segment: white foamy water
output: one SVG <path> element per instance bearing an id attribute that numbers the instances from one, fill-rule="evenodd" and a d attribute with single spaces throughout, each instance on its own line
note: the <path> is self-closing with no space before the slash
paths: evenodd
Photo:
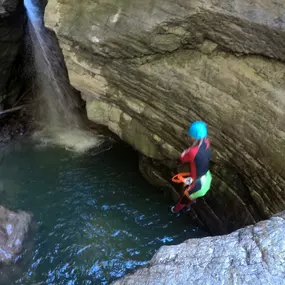
<path id="1" fill-rule="evenodd" d="M 59 145 L 67 149 L 78 153 L 82 153 L 91 149 L 95 147 L 99 148 L 105 140 L 103 136 L 101 135 L 90 133 L 90 132 L 78 129 L 72 129 L 68 130 L 46 128 L 40 131 L 35 132 L 33 138 L 39 142 L 40 146 L 53 145 Z"/>

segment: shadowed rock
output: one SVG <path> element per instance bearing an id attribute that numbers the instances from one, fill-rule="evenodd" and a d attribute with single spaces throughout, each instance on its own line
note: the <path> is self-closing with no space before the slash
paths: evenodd
<path id="1" fill-rule="evenodd" d="M 21 90 L 23 83 L 22 57 L 24 53 L 24 39 L 26 18 L 22 0 L 2 0 L 0 3 L 0 111 L 10 107 L 14 104 Z"/>

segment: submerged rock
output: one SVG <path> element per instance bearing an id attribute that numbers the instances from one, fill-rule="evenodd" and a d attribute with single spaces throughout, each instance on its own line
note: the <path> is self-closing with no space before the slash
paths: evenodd
<path id="1" fill-rule="evenodd" d="M 32 217 L 31 218 L 31 214 L 22 211 L 16 212 L 6 209 L 2 206 L 0 206 L 0 263 L 6 264 L 13 263 L 22 250 L 24 240 L 28 232 Z"/>
<path id="2" fill-rule="evenodd" d="M 157 285 L 162 284 L 173 285 L 179 284 L 183 285 L 190 284 L 216 285 L 229 284 L 242 285 L 251 284 L 265 285 L 272 284 L 281 285 L 285 284 L 285 242 L 284 238 L 285 224 L 285 211 L 278 216 L 273 217 L 266 221 L 260 222 L 253 226 L 249 226 L 227 235 L 223 236 L 208 237 L 199 239 L 190 239 L 181 244 L 173 246 L 164 246 L 159 249 L 146 267 L 139 269 L 134 273 L 126 276 L 119 280 L 113 283 L 113 285 L 123 285 L 140 284 Z"/>

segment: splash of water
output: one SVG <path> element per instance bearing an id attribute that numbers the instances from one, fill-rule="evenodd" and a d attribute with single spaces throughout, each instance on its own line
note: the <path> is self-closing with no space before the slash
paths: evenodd
<path id="1" fill-rule="evenodd" d="M 109 144 L 107 148 L 103 145 L 104 140 L 102 136 L 98 135 L 93 135 L 89 132 L 82 130 L 74 128 L 75 129 L 66 129 L 68 130 L 59 129 L 57 130 L 55 129 L 46 128 L 40 131 L 34 133 L 34 138 L 38 141 L 40 141 L 39 147 L 44 147 L 48 145 L 59 145 L 63 146 L 66 150 L 74 151 L 80 154 L 85 152 L 94 147 L 98 147 L 97 153 L 108 150 L 112 147 Z"/>
<path id="2" fill-rule="evenodd" d="M 24 4 L 27 12 L 28 18 L 29 32 L 31 40 L 36 74 L 37 88 L 42 100 L 39 112 L 40 114 L 40 122 L 44 127 L 36 136 L 37 138 L 41 137 L 46 141 L 64 145 L 70 148 L 81 151 L 101 144 L 103 140 L 98 136 L 95 137 L 86 131 L 83 131 L 84 125 L 79 112 L 79 99 L 70 84 L 66 67 L 64 63 L 62 54 L 55 36 L 49 31 L 44 26 L 43 14 L 40 7 L 31 0 L 24 0 Z"/>

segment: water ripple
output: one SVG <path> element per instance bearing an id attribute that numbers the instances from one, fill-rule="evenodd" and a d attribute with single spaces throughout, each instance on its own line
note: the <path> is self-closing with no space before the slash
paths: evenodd
<path id="1" fill-rule="evenodd" d="M 33 245 L 31 250 L 23 253 L 19 272 L 11 274 L 11 284 L 97 284 L 109 284 L 113 280 L 122 276 L 131 270 L 146 263 L 160 246 L 180 242 L 187 238 L 202 235 L 195 227 L 190 227 L 183 217 L 179 219 L 172 216 L 167 209 L 167 202 L 162 195 L 144 181 L 137 169 L 137 161 L 132 150 L 127 160 L 127 150 L 114 149 L 107 153 L 96 156 L 83 155 L 74 157 L 70 152 L 55 148 L 35 148 L 29 145 L 12 153 L 5 158 L 5 167 L 0 165 L 0 181 L 3 181 L 3 187 L 9 189 L 2 202 L 15 208 L 26 209 L 33 212 L 37 227 L 32 241 Z"/>

